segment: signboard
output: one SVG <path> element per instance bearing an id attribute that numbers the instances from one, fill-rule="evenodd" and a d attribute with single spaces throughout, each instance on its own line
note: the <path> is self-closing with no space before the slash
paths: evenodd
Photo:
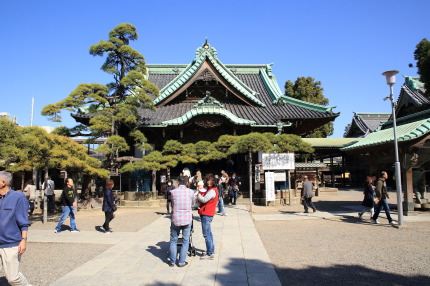
<path id="1" fill-rule="evenodd" d="M 260 182 L 260 165 L 256 164 L 255 167 L 255 182 Z"/>
<path id="2" fill-rule="evenodd" d="M 267 201 L 275 201 L 275 185 L 274 176 L 274 172 L 265 172 L 265 181 L 266 199 L 266 203 L 267 205 Z"/>
<path id="3" fill-rule="evenodd" d="M 284 172 L 274 172 L 274 181 L 277 182 L 285 182 L 287 180 L 286 175 L 286 173 Z"/>
<path id="4" fill-rule="evenodd" d="M 262 161 L 263 169 L 266 170 L 288 170 L 295 169 L 295 162 L 294 153 L 263 153 L 262 156 Z"/>

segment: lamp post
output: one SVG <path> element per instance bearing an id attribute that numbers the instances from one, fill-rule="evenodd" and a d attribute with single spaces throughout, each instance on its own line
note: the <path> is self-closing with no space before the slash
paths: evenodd
<path id="1" fill-rule="evenodd" d="M 395 114 L 396 104 L 393 97 L 393 86 L 395 83 L 395 75 L 399 72 L 395 70 L 390 70 L 382 73 L 386 78 L 387 85 L 391 86 L 390 87 L 390 93 L 389 97 L 384 98 L 383 100 L 390 99 L 392 107 L 393 128 L 394 136 L 395 161 L 395 170 L 396 184 L 397 198 L 398 220 L 398 225 L 401 226 L 403 225 L 403 216 L 402 195 L 401 174 L 399 158 L 398 145 L 396 130 L 396 116 Z"/>

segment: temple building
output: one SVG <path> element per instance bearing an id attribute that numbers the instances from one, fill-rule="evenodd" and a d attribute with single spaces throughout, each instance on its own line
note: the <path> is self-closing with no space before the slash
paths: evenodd
<path id="1" fill-rule="evenodd" d="M 405 82 L 401 88 L 400 96 L 397 102 L 396 114 L 397 136 L 402 178 L 402 188 L 404 195 L 404 207 L 406 211 L 416 208 L 428 208 L 428 204 L 419 202 L 422 198 L 430 181 L 429 172 L 430 168 L 430 99 L 424 89 L 424 85 L 415 77 L 405 77 Z M 367 174 L 376 174 L 384 170 L 388 172 L 389 176 L 388 184 L 395 189 L 394 172 L 394 140 L 393 121 L 390 116 L 390 119 L 356 143 L 342 148 L 341 150 L 351 156 L 359 157 L 361 161 L 366 161 L 369 167 Z M 419 199 L 414 202 L 414 192 Z"/>
<path id="2" fill-rule="evenodd" d="M 197 48 L 194 59 L 188 64 L 148 64 L 146 78 L 160 89 L 160 95 L 153 98 L 156 110 L 142 109 L 138 112 L 141 117 L 140 128 L 147 138 L 149 143 L 153 145 L 155 150 L 161 150 L 167 140 L 176 140 L 182 143 L 193 143 L 203 140 L 212 142 L 217 141 L 221 135 L 242 135 L 254 132 L 270 132 L 279 134 L 284 133 L 301 135 L 334 120 L 340 114 L 333 111 L 333 107 L 313 104 L 286 96 L 280 89 L 272 70 L 271 64 L 223 64 L 218 57 L 217 50 L 206 42 L 201 47 Z M 218 173 L 224 169 L 230 172 L 234 171 L 243 176 L 247 175 L 245 155 L 237 155 L 222 162 L 212 161 L 208 164 L 201 164 L 186 167 L 193 169 L 200 168 L 203 173 L 211 172 Z M 82 113 L 72 115 L 76 120 L 85 124 L 91 115 Z M 184 165 L 172 170 L 172 175 L 177 176 Z M 139 151 L 133 150 L 130 155 L 140 156 Z"/>
<path id="3" fill-rule="evenodd" d="M 280 89 L 271 68 L 271 64 L 262 65 L 250 64 L 232 64 L 224 65 L 218 58 L 216 49 L 212 47 L 207 43 L 197 49 L 194 60 L 189 65 L 147 65 L 148 71 L 148 80 L 157 85 L 160 90 L 160 95 L 153 100 L 157 111 L 142 110 L 142 130 L 150 142 L 154 143 L 157 149 L 163 146 L 166 140 L 174 139 L 184 143 L 202 140 L 215 141 L 223 134 L 240 135 L 256 132 L 286 133 L 300 135 L 334 120 L 340 114 L 332 112 L 333 107 L 319 105 L 306 102 L 286 96 Z"/>

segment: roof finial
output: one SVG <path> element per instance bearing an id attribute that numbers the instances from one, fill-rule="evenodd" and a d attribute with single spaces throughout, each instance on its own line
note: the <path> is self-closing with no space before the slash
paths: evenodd
<path id="1" fill-rule="evenodd" d="M 206 37 L 205 44 L 204 42 L 203 48 L 207 49 L 211 46 L 208 44 L 208 37 Z"/>

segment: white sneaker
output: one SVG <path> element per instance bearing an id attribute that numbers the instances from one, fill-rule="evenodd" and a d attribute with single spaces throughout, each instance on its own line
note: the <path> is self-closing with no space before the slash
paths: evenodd
<path id="1" fill-rule="evenodd" d="M 375 220 L 372 218 L 370 219 L 371 223 L 376 224 L 380 224 L 380 223 L 377 219 Z"/>
<path id="2" fill-rule="evenodd" d="M 109 234 L 113 232 L 110 231 L 106 231 L 103 233 Z"/>
<path id="3" fill-rule="evenodd" d="M 396 227 L 397 227 L 397 224 L 393 221 L 391 221 L 390 224 L 391 226 Z"/>

